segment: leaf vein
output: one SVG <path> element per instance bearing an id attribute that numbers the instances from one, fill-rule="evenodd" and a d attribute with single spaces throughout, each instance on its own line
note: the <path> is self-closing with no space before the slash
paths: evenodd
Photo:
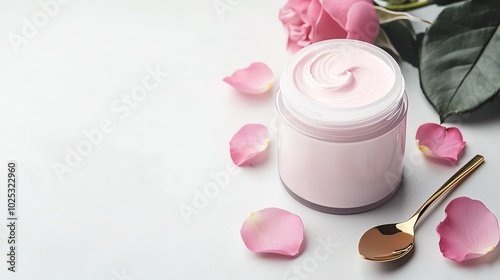
<path id="1" fill-rule="evenodd" d="M 465 76 L 460 82 L 457 88 L 454 92 L 449 102 L 446 107 L 446 111 L 448 111 L 451 104 L 460 88 L 461 88 L 463 84 L 467 79 L 472 70 L 476 67 L 476 65 L 481 58 L 484 52 L 490 43 L 493 37 L 496 35 L 499 30 L 500 25 L 499 27 L 498 25 L 496 29 L 487 41 L 489 43 L 484 44 L 484 46 L 481 50 L 475 61 L 474 61 L 472 65 L 467 72 Z"/>

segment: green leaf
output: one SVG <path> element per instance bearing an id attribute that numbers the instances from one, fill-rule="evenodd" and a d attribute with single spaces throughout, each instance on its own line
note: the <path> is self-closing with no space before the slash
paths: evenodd
<path id="1" fill-rule="evenodd" d="M 418 46 L 415 37 L 415 33 L 411 24 L 408 24 L 408 21 L 400 20 L 380 25 L 383 30 L 384 30 L 391 42 L 394 47 L 400 55 L 403 60 L 408 62 L 417 68 L 419 61 L 418 56 Z"/>
<path id="2" fill-rule="evenodd" d="M 423 38 L 420 57 L 420 80 L 422 89 L 427 98 L 439 114 L 442 122 L 451 115 L 474 111 L 487 102 L 497 96 L 500 91 L 500 0 L 476 0 L 462 3 L 445 8 L 438 17 L 435 22 L 428 30 Z"/>
<path id="3" fill-rule="evenodd" d="M 376 45 L 384 50 L 388 53 L 399 63 L 401 62 L 401 57 L 397 50 L 395 48 L 384 30 L 384 29 L 381 28 L 375 41 L 375 45 Z"/>
<path id="4" fill-rule="evenodd" d="M 374 0 L 375 4 L 379 6 L 381 6 L 387 9 L 395 11 L 407 11 L 416 9 L 427 6 L 433 4 L 433 3 L 429 2 L 432 0 L 421 0 L 399 1 L 388 1 Z"/>
<path id="5" fill-rule="evenodd" d="M 375 6 L 375 9 L 379 18 L 379 21 L 381 24 L 390 22 L 398 20 L 408 20 L 418 22 L 423 22 L 428 24 L 432 23 L 428 21 L 411 15 L 411 14 L 405 12 L 401 12 L 393 11 L 387 9 L 380 6 Z"/>
<path id="6" fill-rule="evenodd" d="M 390 5 L 397 5 L 406 4 L 418 1 L 419 0 L 384 0 Z"/>
<path id="7" fill-rule="evenodd" d="M 433 1 L 429 1 L 436 4 L 440 6 L 447 5 L 458 2 L 465 1 L 463 0 L 431 0 Z"/>

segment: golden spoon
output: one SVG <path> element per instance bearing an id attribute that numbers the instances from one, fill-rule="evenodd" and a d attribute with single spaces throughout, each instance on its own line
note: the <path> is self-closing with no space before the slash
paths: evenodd
<path id="1" fill-rule="evenodd" d="M 424 212 L 446 193 L 461 182 L 465 177 L 477 168 L 480 164 L 484 162 L 484 156 L 477 155 L 458 171 L 419 208 L 407 221 L 395 224 L 388 224 L 375 227 L 366 231 L 360 239 L 358 247 L 358 251 L 362 258 L 373 261 L 382 262 L 392 261 L 401 258 L 411 251 L 414 246 L 414 227 Z"/>

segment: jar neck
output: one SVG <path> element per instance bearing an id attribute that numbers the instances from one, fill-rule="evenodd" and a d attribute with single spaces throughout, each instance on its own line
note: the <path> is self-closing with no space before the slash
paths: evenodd
<path id="1" fill-rule="evenodd" d="M 287 125 L 297 131 L 307 136 L 321 140 L 331 142 L 348 143 L 365 141 L 379 137 L 393 130 L 403 122 L 407 115 L 408 101 L 407 94 L 403 91 L 400 100 L 391 107 L 386 110 L 385 114 L 356 123 L 320 123 L 316 122 L 314 125 L 305 121 L 302 117 L 292 110 L 293 106 L 287 104 L 281 89 L 278 89 L 276 100 L 276 107 L 279 118 Z"/>

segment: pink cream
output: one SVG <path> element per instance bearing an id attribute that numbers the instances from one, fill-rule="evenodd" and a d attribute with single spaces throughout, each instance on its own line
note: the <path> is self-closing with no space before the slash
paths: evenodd
<path id="1" fill-rule="evenodd" d="M 404 90 L 404 81 L 397 63 L 387 53 L 373 45 L 355 40 L 329 40 L 313 44 L 304 48 L 292 56 L 283 73 L 276 101 L 279 118 L 278 143 L 278 153 L 279 173 L 285 187 L 293 197 L 310 207 L 321 211 L 333 213 L 354 213 L 368 210 L 382 204 L 395 194 L 402 177 L 406 124 L 407 99 Z"/>

